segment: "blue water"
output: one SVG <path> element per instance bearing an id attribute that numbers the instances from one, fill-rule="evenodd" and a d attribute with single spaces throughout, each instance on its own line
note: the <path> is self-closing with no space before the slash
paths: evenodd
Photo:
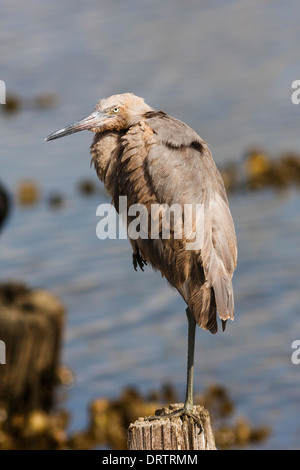
<path id="1" fill-rule="evenodd" d="M 68 309 L 64 338 L 62 361 L 74 371 L 76 379 L 65 404 L 72 414 L 71 430 L 83 429 L 87 421 L 87 406 L 90 400 L 100 396 L 117 397 L 125 386 L 134 385 L 142 392 L 158 389 L 166 382 L 172 382 L 183 400 L 185 384 L 186 332 L 185 306 L 179 295 L 168 287 L 159 274 L 147 269 L 145 273 L 135 273 L 131 263 L 131 250 L 127 240 L 98 240 L 96 236 L 96 207 L 107 199 L 100 185 L 97 194 L 84 198 L 78 194 L 77 185 L 81 178 L 97 179 L 89 165 L 91 134 L 83 133 L 49 143 L 42 142 L 49 133 L 89 114 L 99 98 L 116 93 L 131 91 L 145 98 L 149 104 L 187 122 L 208 142 L 217 163 L 240 162 L 248 146 L 260 145 L 277 158 L 282 151 L 300 149 L 299 108 L 291 103 L 291 82 L 300 78 L 299 46 L 300 2 L 216 0 L 209 2 L 169 0 L 100 2 L 95 0 L 46 3 L 30 0 L 24 3 L 13 0 L 1 4 L 0 53 L 1 61 L 0 78 L 6 82 L 7 90 L 21 95 L 27 102 L 42 92 L 53 91 L 59 96 L 59 106 L 41 111 L 26 105 L 19 113 L 8 117 L 0 113 L 1 169 L 0 178 L 13 193 L 20 179 L 31 177 L 39 183 L 43 197 L 35 208 L 22 209 L 16 205 L 0 243 L 1 280 L 19 279 L 34 287 L 45 287 L 59 296 Z M 291 343 L 300 337 L 300 269 L 299 264 L 300 192 L 292 189 L 280 194 L 272 191 L 230 195 L 230 204 L 236 227 L 239 249 L 239 263 L 234 277 L 236 317 L 224 334 L 213 335 L 197 329 L 195 389 L 200 392 L 212 382 L 226 386 L 236 405 L 236 414 L 247 416 L 254 426 L 267 425 L 272 428 L 272 435 L 257 447 L 267 449 L 299 448 L 300 436 L 299 399 L 300 367 L 291 363 Z M 55 211 L 48 207 L 47 198 L 53 190 L 65 195 L 65 207 Z"/>

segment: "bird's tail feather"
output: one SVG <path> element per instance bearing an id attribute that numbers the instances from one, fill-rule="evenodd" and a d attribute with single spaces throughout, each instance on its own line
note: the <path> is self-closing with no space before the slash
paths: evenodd
<path id="1" fill-rule="evenodd" d="M 189 307 L 192 312 L 197 323 L 200 327 L 204 329 L 209 331 L 214 334 L 218 332 L 217 317 L 217 312 L 214 292 L 212 288 L 207 288 L 204 283 L 201 288 L 196 290 L 191 296 L 189 300 Z"/>
<path id="2" fill-rule="evenodd" d="M 205 282 L 200 288 L 194 289 L 190 294 L 188 301 L 189 308 L 190 308 L 198 325 L 202 328 L 209 331 L 214 334 L 218 332 L 217 316 L 220 317 L 223 331 L 225 330 L 227 321 L 229 319 L 234 320 L 234 304 L 232 284 L 231 281 L 222 278 L 218 278 L 213 287 L 208 287 Z"/>

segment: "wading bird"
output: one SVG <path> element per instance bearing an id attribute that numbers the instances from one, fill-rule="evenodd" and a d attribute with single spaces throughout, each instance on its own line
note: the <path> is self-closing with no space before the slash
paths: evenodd
<path id="1" fill-rule="evenodd" d="M 128 205 L 141 204 L 149 208 L 154 204 L 201 204 L 204 209 L 203 223 L 204 233 L 202 247 L 197 250 L 186 250 L 186 237 L 176 238 L 174 234 L 174 221 L 170 221 L 171 230 L 169 240 L 161 236 L 164 220 L 159 220 L 159 237 L 130 239 L 133 251 L 133 265 L 142 269 L 148 262 L 155 270 L 159 270 L 169 283 L 178 290 L 187 304 L 188 334 L 187 381 L 185 402 L 182 410 L 175 412 L 174 416 L 188 415 L 193 417 L 193 381 L 194 349 L 196 324 L 212 333 L 217 333 L 217 313 L 221 320 L 224 331 L 228 318 L 233 320 L 234 310 L 232 279 L 237 259 L 237 249 L 235 231 L 222 178 L 215 164 L 207 145 L 197 133 L 184 123 L 168 115 L 162 111 L 156 111 L 145 103 L 143 99 L 130 93 L 124 93 L 100 100 L 96 106 L 94 112 L 84 119 L 50 134 L 45 140 L 51 140 L 84 130 L 93 131 L 95 135 L 90 149 L 93 163 L 99 178 L 104 184 L 107 191 L 112 197 L 112 202 L 118 211 L 119 196 L 127 196 Z"/>

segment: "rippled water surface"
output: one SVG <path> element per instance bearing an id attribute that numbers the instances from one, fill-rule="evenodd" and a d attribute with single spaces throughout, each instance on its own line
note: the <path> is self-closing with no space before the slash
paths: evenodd
<path id="1" fill-rule="evenodd" d="M 159 274 L 147 269 L 145 273 L 135 273 L 131 263 L 131 250 L 127 240 L 98 240 L 96 236 L 96 206 L 108 200 L 99 183 L 99 193 L 89 197 L 80 196 L 76 187 L 81 178 L 97 178 L 89 167 L 91 134 L 83 133 L 45 144 L 42 139 L 54 130 L 87 115 L 100 97 L 127 91 L 143 96 L 151 106 L 164 110 L 188 123 L 208 142 L 218 164 L 241 161 L 246 147 L 260 145 L 276 157 L 284 150 L 300 151 L 299 108 L 291 103 L 291 81 L 300 78 L 299 45 L 300 4 L 296 1 L 184 1 L 79 1 L 73 0 L 45 2 L 12 0 L 1 4 L 0 50 L 1 76 L 9 91 L 17 93 L 28 101 L 39 93 L 52 90 L 59 95 L 59 106 L 43 111 L 28 106 L 10 117 L 0 114 L 1 168 L 0 178 L 13 192 L 19 179 L 33 177 L 42 187 L 43 200 L 33 208 L 21 209 L 17 204 L 2 236 L 0 248 L 1 280 L 9 278 L 19 279 L 31 285 L 49 288 L 61 298 L 68 310 L 63 349 L 63 362 L 75 372 L 76 382 L 69 392 L 66 405 L 72 414 L 71 429 L 81 429 L 86 425 L 88 401 L 98 396 L 117 397 L 124 386 L 133 385 L 143 392 L 158 389 L 166 382 L 172 382 L 183 400 L 185 383 L 186 330 L 185 305 L 177 293 L 169 288 Z M 236 226 L 239 248 L 239 263 L 234 277 L 236 320 L 228 325 L 226 333 L 215 336 L 197 329 L 195 388 L 200 391 L 213 382 L 227 387 L 237 406 L 237 413 L 246 415 L 254 425 L 269 425 L 272 429 L 271 436 L 259 448 L 300 448 L 300 367 L 291 363 L 291 343 L 300 337 L 300 270 L 299 265 L 300 191 L 291 189 L 280 193 L 269 191 L 230 195 L 230 205 Z M 45 201 L 53 190 L 65 195 L 65 206 L 54 212 Z"/>

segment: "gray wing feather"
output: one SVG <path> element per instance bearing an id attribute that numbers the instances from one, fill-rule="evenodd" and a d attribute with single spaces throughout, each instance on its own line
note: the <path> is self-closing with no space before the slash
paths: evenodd
<path id="1" fill-rule="evenodd" d="M 208 326 L 210 321 L 208 313 L 212 308 L 211 303 L 215 301 L 218 314 L 222 320 L 233 319 L 234 313 L 234 307 L 232 283 L 232 277 L 237 261 L 237 248 L 235 230 L 228 203 L 223 181 L 206 144 L 193 130 L 183 123 L 162 113 L 157 115 L 149 113 L 148 123 L 156 135 L 157 143 L 151 146 L 147 159 L 147 169 L 156 195 L 159 202 L 187 204 L 204 204 L 204 243 L 199 253 L 195 252 L 192 256 L 197 261 L 199 270 L 203 269 L 205 278 L 202 286 L 198 285 L 199 298 L 202 305 L 200 318 L 194 311 L 195 318 L 202 327 Z M 181 287 L 181 292 L 188 304 L 191 298 L 197 297 L 191 286 L 194 280 L 188 279 Z"/>

